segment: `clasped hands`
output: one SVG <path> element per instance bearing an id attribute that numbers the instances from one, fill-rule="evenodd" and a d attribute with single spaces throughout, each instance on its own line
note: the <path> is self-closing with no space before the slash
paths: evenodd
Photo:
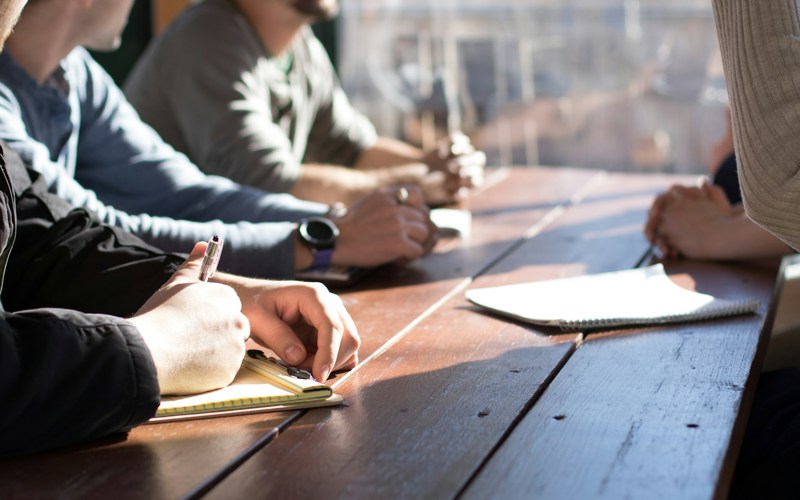
<path id="1" fill-rule="evenodd" d="M 734 217 L 741 215 L 741 206 L 732 206 L 723 190 L 705 180 L 699 187 L 692 187 L 675 185 L 655 199 L 649 211 L 645 232 L 647 239 L 657 247 L 664 257 L 671 258 L 681 256 L 697 259 L 707 259 L 716 258 L 720 255 L 719 246 L 725 244 L 724 225 Z"/>
<path id="2" fill-rule="evenodd" d="M 454 202 L 459 200 L 467 189 L 479 186 L 483 183 L 483 175 L 486 162 L 486 156 L 484 152 L 476 149 L 471 143 L 469 137 L 461 132 L 455 132 L 439 141 L 436 148 L 426 154 L 424 161 L 430 171 L 423 181 L 423 187 L 426 201 L 432 205 L 440 205 Z"/>

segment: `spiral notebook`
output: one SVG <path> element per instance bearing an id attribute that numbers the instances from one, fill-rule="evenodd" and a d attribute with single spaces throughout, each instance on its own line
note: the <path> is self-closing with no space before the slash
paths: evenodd
<path id="1" fill-rule="evenodd" d="M 332 392 L 330 387 L 315 380 L 308 372 L 289 366 L 274 358 L 268 357 L 259 349 L 248 350 L 241 367 L 232 383 L 223 388 L 195 395 L 168 397 L 163 398 L 155 416 L 149 421 L 154 423 L 195 418 L 204 418 L 252 413 L 339 405 L 343 399 Z"/>
<path id="2" fill-rule="evenodd" d="M 576 331 L 623 326 L 648 325 L 695 321 L 756 312 L 760 304 L 756 299 L 728 300 L 685 289 L 672 282 L 666 274 L 662 264 L 648 267 L 561 279 L 470 290 L 466 292 L 467 299 L 477 305 L 497 313 L 530 323 L 559 328 L 564 331 Z"/>

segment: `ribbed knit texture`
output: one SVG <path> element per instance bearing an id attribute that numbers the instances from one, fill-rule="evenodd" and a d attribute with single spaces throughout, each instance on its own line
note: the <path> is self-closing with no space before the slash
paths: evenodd
<path id="1" fill-rule="evenodd" d="M 794 0 L 714 0 L 713 4 L 732 112 L 734 139 L 744 203 L 748 216 L 796 249 L 800 249 L 800 20 L 798 16 L 798 3 Z"/>

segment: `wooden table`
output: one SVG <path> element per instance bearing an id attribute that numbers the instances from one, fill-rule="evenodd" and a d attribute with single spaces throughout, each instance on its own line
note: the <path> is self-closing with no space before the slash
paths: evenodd
<path id="1" fill-rule="evenodd" d="M 762 327 L 767 320 L 774 270 L 690 261 L 668 262 L 668 270 L 681 285 L 728 298 L 755 296 L 763 302 L 758 314 L 698 323 L 583 334 L 562 334 L 509 321 L 477 311 L 464 300 L 465 289 L 631 268 L 648 262 L 649 252 L 641 231 L 652 196 L 674 183 L 694 180 L 669 176 L 619 174 L 573 169 L 526 168 L 494 170 L 483 189 L 467 202 L 474 216 L 471 237 L 440 241 L 435 253 L 407 267 L 384 267 L 341 294 L 363 337 L 360 367 L 331 381 L 347 403 L 340 408 L 274 413 L 141 426 L 125 437 L 66 450 L 0 462 L 3 498 L 62 497 L 165 498 L 206 496 L 212 498 L 683 498 L 725 497 L 766 343 Z"/>

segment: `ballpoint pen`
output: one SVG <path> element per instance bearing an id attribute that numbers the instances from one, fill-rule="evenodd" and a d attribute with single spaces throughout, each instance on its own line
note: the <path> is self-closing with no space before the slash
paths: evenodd
<path id="1" fill-rule="evenodd" d="M 199 278 L 202 281 L 208 281 L 213 275 L 216 270 L 221 254 L 223 246 L 223 240 L 221 236 L 214 235 L 208 242 L 201 266 Z"/>

